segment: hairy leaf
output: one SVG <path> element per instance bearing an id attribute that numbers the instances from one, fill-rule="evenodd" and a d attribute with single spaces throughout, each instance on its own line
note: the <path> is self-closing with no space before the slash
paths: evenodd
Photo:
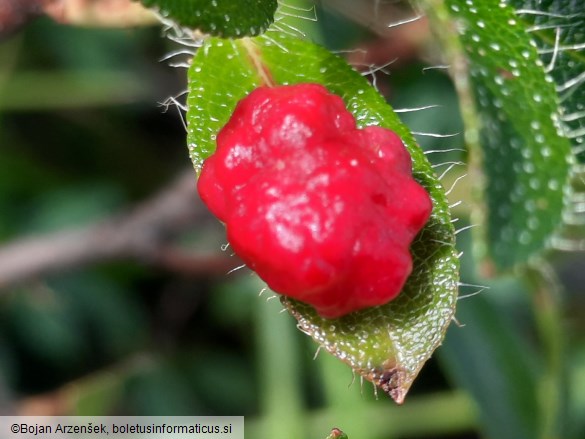
<path id="1" fill-rule="evenodd" d="M 282 302 L 298 320 L 300 329 L 314 338 L 322 347 L 347 363 L 362 376 L 378 385 L 397 401 L 401 402 L 421 367 L 441 341 L 454 313 L 458 279 L 458 262 L 454 248 L 454 233 L 444 192 L 412 135 L 378 93 L 361 75 L 352 69 L 340 58 L 316 45 L 270 31 L 265 36 L 228 42 L 211 38 L 196 54 L 189 72 L 188 123 L 188 140 L 191 157 L 196 169 L 200 169 L 202 161 L 214 151 L 216 133 L 227 121 L 237 102 L 256 87 L 267 84 L 320 83 L 343 98 L 360 126 L 376 125 L 389 128 L 400 135 L 412 156 L 414 176 L 430 193 L 434 205 L 432 217 L 412 246 L 414 270 L 399 298 L 384 306 L 367 309 L 333 320 L 324 319 L 318 316 L 312 307 L 286 298 Z"/>
<path id="2" fill-rule="evenodd" d="M 265 31 L 273 21 L 277 5 L 277 0 L 149 0 L 141 0 L 145 6 L 158 8 L 162 15 L 171 19 L 182 26 L 199 30 L 204 33 L 226 38 L 237 38 L 258 35 Z"/>
<path id="3" fill-rule="evenodd" d="M 579 204 L 585 190 L 585 8 L 581 0 L 558 0 L 545 2 L 532 0 L 509 0 L 510 4 L 516 8 L 518 19 L 525 24 L 537 46 L 539 55 L 546 69 L 555 84 L 559 99 L 560 124 L 566 137 L 570 140 L 575 158 L 573 181 L 574 203 L 570 203 L 564 214 L 564 227 L 561 233 L 554 237 L 553 245 L 560 249 L 584 249 L 585 214 Z"/>
<path id="4" fill-rule="evenodd" d="M 441 11 L 435 14 L 438 29 L 456 29 L 455 41 L 449 49 L 453 61 L 463 54 L 465 66 L 454 75 L 460 89 L 472 93 L 476 113 L 469 118 L 479 125 L 479 140 L 481 150 L 470 141 L 470 154 L 477 173 L 483 175 L 482 186 L 483 201 L 475 215 L 487 223 L 483 236 L 485 245 L 481 252 L 490 258 L 496 269 L 505 270 L 526 263 L 545 249 L 561 222 L 569 180 L 571 156 L 570 144 L 562 129 L 559 100 L 553 79 L 547 75 L 536 46 L 513 8 L 504 2 L 491 2 L 456 0 L 446 0 L 444 4 L 434 1 L 427 2 Z M 470 103 L 464 99 L 465 111 L 470 111 Z M 473 139 L 475 133 L 468 133 L 468 140 Z"/>
<path id="5" fill-rule="evenodd" d="M 579 0 L 558 0 L 545 2 L 533 0 L 509 0 L 510 5 L 516 8 L 519 20 L 525 23 L 538 47 L 540 57 L 554 81 L 559 94 L 561 119 L 566 135 L 570 138 L 579 162 L 585 162 L 585 10 L 583 2 Z"/>

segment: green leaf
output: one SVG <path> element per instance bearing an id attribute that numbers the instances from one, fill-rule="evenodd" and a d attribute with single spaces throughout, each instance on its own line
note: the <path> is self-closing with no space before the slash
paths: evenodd
<path id="1" fill-rule="evenodd" d="M 298 320 L 300 329 L 311 336 L 325 349 L 349 364 L 357 373 L 378 385 L 397 401 L 401 402 L 421 367 L 440 343 L 454 313 L 458 278 L 458 262 L 454 247 L 454 233 L 444 192 L 412 135 L 373 87 L 358 73 L 349 67 L 345 61 L 316 45 L 270 31 L 266 36 L 229 42 L 216 39 L 209 39 L 195 56 L 189 72 L 188 123 L 188 139 L 190 154 L 196 169 L 200 169 L 202 161 L 214 151 L 216 133 L 227 121 L 237 102 L 255 88 L 266 83 L 287 84 L 313 82 L 322 84 L 343 98 L 360 126 L 375 125 L 389 128 L 400 135 L 412 156 L 414 176 L 430 193 L 434 206 L 432 217 L 412 246 L 414 270 L 399 298 L 386 305 L 357 312 L 335 320 L 327 320 L 318 316 L 312 307 L 284 298 L 283 303 Z"/>
<path id="2" fill-rule="evenodd" d="M 539 2 L 532 0 L 509 0 L 510 4 L 516 8 L 519 21 L 524 23 L 538 48 L 539 56 L 555 85 L 559 98 L 559 105 L 560 120 L 563 131 L 570 142 L 576 159 L 573 167 L 574 175 L 572 184 L 574 204 L 569 204 L 565 212 L 563 231 L 554 237 L 553 245 L 560 249 L 584 249 L 585 223 L 585 214 L 579 206 L 579 201 L 585 192 L 585 9 L 581 0 L 559 0 L 544 2 Z"/>
<path id="3" fill-rule="evenodd" d="M 163 16 L 170 18 L 182 26 L 199 30 L 205 33 L 225 38 L 238 38 L 246 36 L 254 36 L 263 33 L 274 20 L 274 16 L 277 6 L 277 0 L 141 0 L 145 6 L 158 8 Z"/>
<path id="4" fill-rule="evenodd" d="M 566 134 L 570 139 L 577 157 L 581 163 L 585 163 L 585 89 L 583 85 L 585 81 L 585 9 L 582 1 L 576 0 L 558 0 L 545 2 L 532 0 L 508 0 L 511 6 L 516 8 L 519 21 L 524 23 L 538 47 L 538 52 L 543 63 L 549 70 L 559 93 L 560 103 L 561 120 Z"/>
<path id="5" fill-rule="evenodd" d="M 483 199 L 475 213 L 478 220 L 487 224 L 483 234 L 485 248 L 479 249 L 483 256 L 488 256 L 497 269 L 504 270 L 527 263 L 530 258 L 542 252 L 561 223 L 566 191 L 569 185 L 571 155 L 570 144 L 562 129 L 559 101 L 553 79 L 547 75 L 526 27 L 518 18 L 513 8 L 505 3 L 457 0 L 436 1 L 430 0 L 425 2 L 448 52 L 466 116 L 467 139 L 470 149 L 472 170 L 479 184 Z"/>

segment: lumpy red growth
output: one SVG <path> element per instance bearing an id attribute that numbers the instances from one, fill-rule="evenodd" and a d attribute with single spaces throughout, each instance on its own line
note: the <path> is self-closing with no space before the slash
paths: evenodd
<path id="1" fill-rule="evenodd" d="M 228 239 L 233 249 L 274 291 L 313 305 L 322 317 L 335 318 L 363 308 L 385 304 L 398 295 L 412 269 L 412 259 L 408 247 L 428 220 L 433 207 L 429 195 L 413 178 L 410 156 L 399 137 L 390 130 L 377 127 L 357 128 L 352 114 L 347 111 L 341 98 L 315 83 L 271 88 L 261 87 L 239 102 L 231 118 L 217 136 L 217 151 L 204 162 L 198 185 L 200 195 L 211 211 L 226 224 Z"/>

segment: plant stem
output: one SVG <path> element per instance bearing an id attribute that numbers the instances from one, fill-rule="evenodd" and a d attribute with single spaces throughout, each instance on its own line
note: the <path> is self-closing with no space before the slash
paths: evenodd
<path id="1" fill-rule="evenodd" d="M 257 315 L 258 370 L 260 370 L 260 394 L 261 412 L 264 416 L 262 426 L 256 429 L 253 434 L 246 429 L 246 437 L 261 439 L 296 439 L 308 437 L 305 433 L 305 421 L 303 411 L 302 385 L 300 381 L 298 365 L 301 361 L 298 354 L 298 339 L 295 324 L 290 316 L 281 312 L 282 308 L 278 299 L 266 300 L 273 293 L 267 290 L 262 296 L 263 300 L 259 300 Z"/>
<path id="2" fill-rule="evenodd" d="M 364 411 L 359 414 L 361 422 L 367 423 L 370 427 L 367 437 L 358 437 L 348 430 L 340 426 L 346 433 L 350 439 L 361 439 L 395 437 L 401 438 L 450 435 L 472 431 L 477 428 L 476 410 L 472 399 L 462 392 L 446 392 L 435 394 L 409 398 L 405 404 L 401 406 L 386 404 L 381 401 L 364 403 Z M 355 416 L 332 408 L 311 411 L 305 418 L 306 431 L 304 436 L 299 436 L 295 439 L 316 438 L 323 437 L 324 433 L 342 421 L 347 421 L 348 426 L 355 421 Z M 266 424 L 271 421 L 264 416 L 260 419 L 246 420 L 246 437 L 265 438 L 259 434 L 266 430 Z"/>
<path id="3" fill-rule="evenodd" d="M 364 392 L 372 392 L 371 383 L 366 382 L 364 389 L 359 382 L 360 378 L 352 377 L 352 370 L 345 364 L 326 352 L 321 352 L 316 360 L 320 370 L 320 380 L 323 384 L 324 390 L 326 407 L 329 407 L 338 414 L 338 421 L 331 425 L 348 432 L 351 437 L 363 439 L 370 437 L 371 426 L 366 421 L 366 413 L 370 407 Z"/>
<path id="4" fill-rule="evenodd" d="M 552 268 L 544 262 L 539 262 L 538 265 L 532 265 L 527 271 L 525 277 L 533 291 L 533 311 L 544 352 L 546 369 L 544 373 L 541 397 L 541 409 L 543 420 L 542 439 L 550 439 L 564 436 L 563 431 L 565 424 L 563 417 L 567 410 L 568 387 L 565 354 L 564 329 L 562 323 L 562 303 L 560 291 L 560 285 Z"/>

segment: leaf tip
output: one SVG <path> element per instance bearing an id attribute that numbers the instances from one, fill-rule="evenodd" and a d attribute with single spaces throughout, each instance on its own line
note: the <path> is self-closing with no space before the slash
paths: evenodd
<path id="1" fill-rule="evenodd" d="M 386 363 L 382 368 L 375 369 L 366 374 L 365 377 L 381 389 L 395 401 L 399 405 L 403 403 L 413 380 L 409 378 L 410 374 L 403 368 L 394 364 L 390 364 Z"/>

